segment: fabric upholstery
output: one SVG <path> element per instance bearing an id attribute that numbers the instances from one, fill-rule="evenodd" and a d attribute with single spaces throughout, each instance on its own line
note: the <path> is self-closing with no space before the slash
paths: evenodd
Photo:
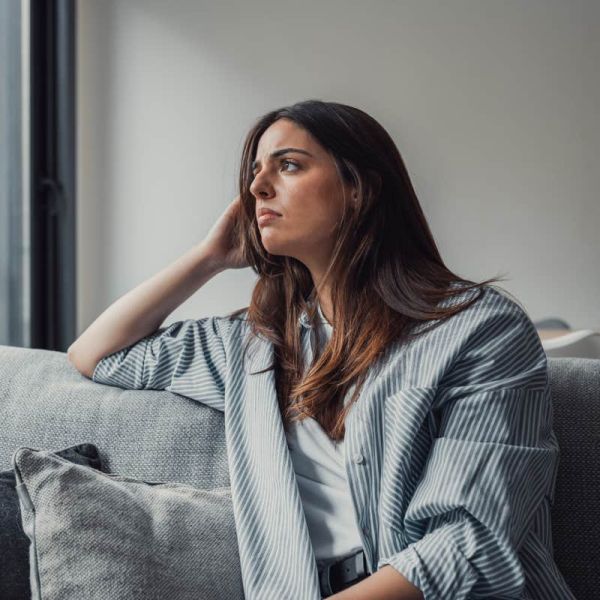
<path id="1" fill-rule="evenodd" d="M 58 448 L 87 441 L 97 445 L 107 471 L 144 480 L 184 482 L 204 488 L 229 486 L 223 413 L 172 392 L 145 390 L 125 390 L 96 384 L 76 371 L 64 353 L 37 349 L 27 349 L 0 345 L 0 470 L 12 469 L 12 453 L 19 447 Z M 600 493 L 600 360 L 574 358 L 548 358 L 548 365 L 554 410 L 554 427 L 561 450 L 552 515 L 553 546 L 557 565 L 578 600 L 595 600 L 600 584 L 600 505 L 597 499 Z"/>
<path id="2" fill-rule="evenodd" d="M 600 591 L 600 377 L 600 360 L 580 358 L 549 358 L 549 378 L 553 393 L 554 427 L 561 449 L 554 505 L 551 512 L 555 561 L 578 600 L 590 600 L 598 598 Z"/>
<path id="3" fill-rule="evenodd" d="M 31 597 L 29 551 L 30 540 L 23 530 L 21 519 L 21 512 L 16 487 L 15 474 L 13 470 L 0 472 L 0 563 L 1 567 L 0 584 L 0 599 L 5 600 L 21 600 Z M 81 444 L 55 452 L 58 456 L 77 464 L 83 465 L 100 470 L 102 466 L 97 448 L 91 444 Z"/>
<path id="4" fill-rule="evenodd" d="M 97 471 L 86 466 L 75 464 L 50 452 L 22 447 L 14 453 L 13 460 L 24 530 L 30 539 L 31 591 L 33 600 L 104 600 L 108 598 L 127 598 L 131 600 L 162 600 L 168 598 L 183 600 L 242 600 L 243 592 L 229 487 L 203 491 L 186 484 L 147 482 Z"/>
<path id="5" fill-rule="evenodd" d="M 69 361 L 65 353 L 38 349 L 19 348 L 0 345 L 0 470 L 11 470 L 11 455 L 17 447 L 26 446 L 46 449 L 64 447 L 82 442 L 92 443 L 99 449 L 106 471 L 145 480 L 184 482 L 205 489 L 229 486 L 223 418 L 222 413 L 201 403 L 167 391 L 135 391 L 100 385 L 81 375 Z"/>

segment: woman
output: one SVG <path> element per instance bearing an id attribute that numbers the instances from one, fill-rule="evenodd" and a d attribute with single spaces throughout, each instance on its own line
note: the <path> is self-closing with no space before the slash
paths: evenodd
<path id="1" fill-rule="evenodd" d="M 309 100 L 270 112 L 257 121 L 247 136 L 242 157 L 238 195 L 199 245 L 111 305 L 68 350 L 71 361 L 96 382 L 134 389 L 164 389 L 195 399 L 224 412 L 232 494 L 245 594 L 248 599 L 456 599 L 483 597 L 563 599 L 573 597 L 552 558 L 550 519 L 559 452 L 554 434 L 546 357 L 532 322 L 522 308 L 488 280 L 478 284 L 455 275 L 443 263 L 396 146 L 381 125 L 361 110 L 337 103 Z M 224 317 L 189 318 L 159 329 L 166 317 L 210 278 L 225 269 L 250 267 L 259 275 L 249 306 Z"/>

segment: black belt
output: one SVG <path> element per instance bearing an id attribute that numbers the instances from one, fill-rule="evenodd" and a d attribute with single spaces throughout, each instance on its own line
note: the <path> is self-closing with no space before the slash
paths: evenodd
<path id="1" fill-rule="evenodd" d="M 347 557 L 334 559 L 319 564 L 318 570 L 321 594 L 323 598 L 327 597 L 334 594 L 355 584 L 369 576 L 366 558 L 363 549 Z"/>

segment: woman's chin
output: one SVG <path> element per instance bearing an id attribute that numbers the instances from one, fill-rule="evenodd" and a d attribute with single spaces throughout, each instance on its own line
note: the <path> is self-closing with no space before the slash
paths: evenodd
<path id="1" fill-rule="evenodd" d="M 274 244 L 264 244 L 263 242 L 263 246 L 266 251 L 267 252 L 272 255 L 277 256 L 285 255 L 285 251 L 281 248 L 278 246 Z"/>
<path id="2" fill-rule="evenodd" d="M 286 253 L 286 245 L 284 244 L 278 243 L 274 236 L 267 234 L 263 234 L 261 240 L 263 246 L 267 252 L 273 255 L 282 255 Z"/>

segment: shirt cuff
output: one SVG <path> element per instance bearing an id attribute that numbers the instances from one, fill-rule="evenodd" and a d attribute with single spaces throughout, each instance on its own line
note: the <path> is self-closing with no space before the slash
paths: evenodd
<path id="1" fill-rule="evenodd" d="M 379 559 L 377 569 L 387 564 L 393 567 L 422 592 L 425 600 L 463 600 L 467 598 L 477 580 L 477 573 L 468 560 L 451 538 L 454 533 L 456 523 L 435 530 L 427 534 L 421 539 L 399 552 L 389 557 Z"/>

